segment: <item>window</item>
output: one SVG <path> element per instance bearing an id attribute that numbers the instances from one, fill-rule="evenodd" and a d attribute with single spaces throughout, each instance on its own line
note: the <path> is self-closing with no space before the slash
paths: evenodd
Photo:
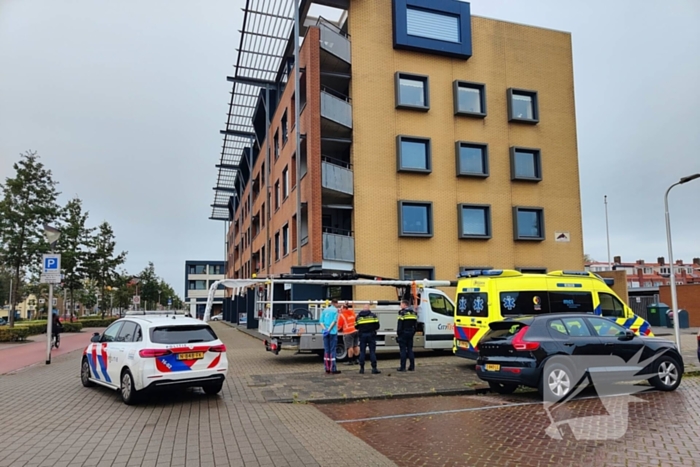
<path id="1" fill-rule="evenodd" d="M 101 338 L 100 342 L 115 342 L 118 334 L 121 328 L 123 322 L 116 322 L 107 328 L 104 332 Z"/>
<path id="2" fill-rule="evenodd" d="M 487 293 L 475 293 L 471 292 L 467 293 L 460 292 L 457 296 L 456 311 L 457 316 L 484 317 L 488 316 L 488 298 Z"/>
<path id="3" fill-rule="evenodd" d="M 431 173 L 431 155 L 430 138 L 409 137 L 403 136 L 397 136 L 397 163 L 398 171 L 406 171 Z"/>
<path id="4" fill-rule="evenodd" d="M 190 280 L 188 286 L 189 290 L 205 290 L 207 289 L 206 282 L 205 280 Z"/>
<path id="5" fill-rule="evenodd" d="M 283 199 L 286 199 L 289 195 L 289 175 L 288 166 L 285 166 L 282 173 L 282 180 L 283 186 L 282 184 L 283 189 L 282 191 L 283 195 Z"/>
<path id="6" fill-rule="evenodd" d="M 393 0 L 393 36 L 394 48 L 421 51 L 464 59 L 468 59 L 472 53 L 470 8 L 469 3 L 450 0 Z"/>
<path id="7" fill-rule="evenodd" d="M 542 181 L 541 160 L 541 154 L 539 149 L 524 148 L 518 147 L 510 147 L 511 163 L 511 179 L 513 180 Z"/>
<path id="8" fill-rule="evenodd" d="M 488 145 L 484 143 L 475 143 L 458 141 L 456 144 L 456 160 L 457 176 L 481 177 L 484 178 L 489 176 L 488 151 Z"/>
<path id="9" fill-rule="evenodd" d="M 429 300 L 431 308 L 434 312 L 447 316 L 454 316 L 454 308 L 452 304 L 441 295 L 433 293 L 429 294 Z"/>
<path id="10" fill-rule="evenodd" d="M 275 160 L 277 160 L 279 156 L 279 131 L 278 129 L 275 133 L 274 138 L 274 154 Z"/>
<path id="11" fill-rule="evenodd" d="M 289 251 L 289 225 L 285 224 L 282 229 L 283 254 L 283 256 L 284 256 L 288 255 Z"/>
<path id="12" fill-rule="evenodd" d="M 514 240 L 532 240 L 541 241 L 545 239 L 544 218 L 544 212 L 543 208 L 535 207 L 513 207 Z"/>
<path id="13" fill-rule="evenodd" d="M 490 205 L 458 204 L 459 218 L 459 238 L 476 238 L 487 239 L 491 237 Z"/>
<path id="14" fill-rule="evenodd" d="M 549 312 L 549 303 L 546 291 L 514 291 L 512 292 L 500 292 L 500 300 L 501 312 L 503 316 L 510 315 L 521 315 L 544 314 Z"/>
<path id="15" fill-rule="evenodd" d="M 399 236 L 432 237 L 433 233 L 432 224 L 432 202 L 417 202 L 399 201 Z"/>
<path id="16" fill-rule="evenodd" d="M 533 91 L 511 88 L 507 90 L 509 121 L 514 122 L 539 123 L 538 99 L 537 92 Z"/>
<path id="17" fill-rule="evenodd" d="M 265 207 L 265 203 L 262 203 L 261 208 L 261 226 L 263 227 L 265 226 L 266 218 Z"/>
<path id="18" fill-rule="evenodd" d="M 297 218 L 296 214 L 292 216 L 291 231 L 291 248 L 294 252 L 297 248 L 298 243 L 297 224 Z"/>
<path id="19" fill-rule="evenodd" d="M 296 187 L 297 179 L 296 175 L 297 173 L 297 160 L 296 153 L 292 155 L 291 164 L 291 188 L 292 188 Z"/>
<path id="20" fill-rule="evenodd" d="M 454 111 L 455 115 L 462 115 L 482 118 L 486 116 L 486 107 L 485 84 L 477 83 L 456 80 L 453 84 L 453 89 Z"/>
<path id="21" fill-rule="evenodd" d="M 189 274 L 206 274 L 206 265 L 200 264 L 202 265 L 190 265 L 189 268 Z"/>
<path id="22" fill-rule="evenodd" d="M 434 276 L 434 267 L 399 267 L 399 276 L 404 280 L 421 280 L 425 279 L 429 280 L 433 280 Z"/>
<path id="23" fill-rule="evenodd" d="M 121 329 L 116 339 L 117 342 L 133 342 L 135 333 L 138 326 L 135 322 L 129 321 L 125 321 L 123 324 Z"/>
<path id="24" fill-rule="evenodd" d="M 616 297 L 610 294 L 604 293 L 598 293 L 600 304 L 601 312 L 602 316 L 610 317 L 621 318 L 625 317 L 624 306 Z"/>
<path id="25" fill-rule="evenodd" d="M 300 149 L 301 153 L 300 160 L 300 178 L 302 178 L 307 174 L 308 170 L 307 151 L 306 144 L 306 140 L 302 138 Z"/>
<path id="26" fill-rule="evenodd" d="M 565 338 L 565 336 L 578 337 L 590 337 L 591 335 L 589 328 L 582 318 L 564 318 L 548 321 L 548 327 L 551 335 L 555 338 Z"/>
<path id="27" fill-rule="evenodd" d="M 596 333 L 599 337 L 620 337 L 626 335 L 626 329 L 623 327 L 608 319 L 591 317 L 592 318 L 588 318 L 589 321 L 594 328 Z"/>
<path id="28" fill-rule="evenodd" d="M 396 108 L 402 108 L 422 110 L 428 111 L 429 107 L 429 85 L 428 77 L 423 75 L 416 75 L 399 72 L 395 72 L 395 90 Z"/>
<path id="29" fill-rule="evenodd" d="M 150 332 L 151 343 L 159 344 L 183 344 L 215 341 L 217 337 L 213 330 L 207 325 L 180 325 L 178 326 L 165 326 L 152 328 Z"/>
<path id="30" fill-rule="evenodd" d="M 280 235 L 279 230 L 275 235 L 275 240 L 274 238 L 275 244 L 275 260 L 279 262 L 280 256 Z"/>
<path id="31" fill-rule="evenodd" d="M 282 128 L 282 146 L 287 143 L 288 137 L 288 124 L 287 109 L 285 109 L 281 122 Z"/>
<path id="32" fill-rule="evenodd" d="M 428 11 L 416 8 L 407 7 L 407 33 L 412 36 L 422 37 L 432 39 L 449 42 L 460 43 L 460 32 L 459 17 L 442 13 Z"/>
<path id="33" fill-rule="evenodd" d="M 278 210 L 280 206 L 280 191 L 279 180 L 275 182 L 275 189 L 274 187 L 275 193 L 275 210 Z"/>
<path id="34" fill-rule="evenodd" d="M 210 274 L 215 275 L 220 275 L 224 274 L 224 266 L 222 265 L 210 265 Z"/>
<path id="35" fill-rule="evenodd" d="M 592 294 L 589 292 L 549 292 L 549 301 L 550 313 L 572 312 L 592 313 L 594 310 Z"/>

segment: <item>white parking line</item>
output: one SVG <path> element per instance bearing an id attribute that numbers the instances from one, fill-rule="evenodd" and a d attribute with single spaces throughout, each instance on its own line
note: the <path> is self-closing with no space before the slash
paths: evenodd
<path id="1" fill-rule="evenodd" d="M 385 420 L 402 418 L 417 417 L 446 414 L 473 412 L 494 409 L 509 408 L 522 406 L 543 405 L 543 401 L 528 402 L 505 404 L 493 405 L 481 407 L 476 407 L 460 409 L 445 410 L 424 412 L 404 414 L 380 416 L 346 420 L 337 420 L 336 423 L 350 423 Z M 593 396 L 579 397 L 567 402 L 571 402 L 594 399 L 598 399 L 602 396 L 594 395 Z M 610 394 L 602 397 L 616 397 L 626 395 L 624 394 Z M 644 393 L 646 394 L 659 391 L 655 390 L 651 390 Z"/>

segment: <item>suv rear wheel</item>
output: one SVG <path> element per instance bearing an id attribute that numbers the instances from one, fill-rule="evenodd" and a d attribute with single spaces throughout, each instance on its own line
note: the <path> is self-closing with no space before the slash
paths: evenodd
<path id="1" fill-rule="evenodd" d="M 559 362 L 550 363 L 545 365 L 540 382 L 539 391 L 545 402 L 556 402 L 565 398 L 575 388 L 575 383 L 572 370 L 566 365 Z"/>

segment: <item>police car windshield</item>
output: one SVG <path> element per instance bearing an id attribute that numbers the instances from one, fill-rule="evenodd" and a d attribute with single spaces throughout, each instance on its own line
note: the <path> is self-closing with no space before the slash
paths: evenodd
<path id="1" fill-rule="evenodd" d="M 207 325 L 191 325 L 181 326 L 165 326 L 153 328 L 150 332 L 151 342 L 161 344 L 185 344 L 199 342 L 210 342 L 216 340 L 217 337 L 213 330 Z"/>

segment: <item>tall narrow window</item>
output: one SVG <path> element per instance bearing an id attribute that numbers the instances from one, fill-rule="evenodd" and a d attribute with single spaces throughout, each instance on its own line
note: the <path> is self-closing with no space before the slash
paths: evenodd
<path id="1" fill-rule="evenodd" d="M 283 199 L 287 198 L 289 194 L 289 174 L 288 167 L 284 167 L 282 174 L 282 179 L 283 189 L 282 191 L 283 195 Z"/>
<path id="2" fill-rule="evenodd" d="M 275 182 L 274 192 L 275 190 L 275 210 L 279 209 L 280 205 L 280 191 L 279 180 Z"/>
<path id="3" fill-rule="evenodd" d="M 288 122 L 287 111 L 286 108 L 281 121 L 282 127 L 282 145 L 286 144 L 286 143 L 288 139 Z"/>
<path id="4" fill-rule="evenodd" d="M 274 239 L 275 243 L 275 260 L 279 262 L 280 256 L 280 232 L 278 231 L 275 235 Z"/>
<path id="5" fill-rule="evenodd" d="M 289 252 L 289 226 L 290 225 L 286 224 L 283 227 L 282 232 L 283 252 L 283 256 L 286 256 Z"/>
<path id="6" fill-rule="evenodd" d="M 407 31 L 408 35 L 448 42 L 460 43 L 460 27 L 459 16 L 451 15 L 445 13 L 429 11 L 411 7 L 407 7 Z"/>

